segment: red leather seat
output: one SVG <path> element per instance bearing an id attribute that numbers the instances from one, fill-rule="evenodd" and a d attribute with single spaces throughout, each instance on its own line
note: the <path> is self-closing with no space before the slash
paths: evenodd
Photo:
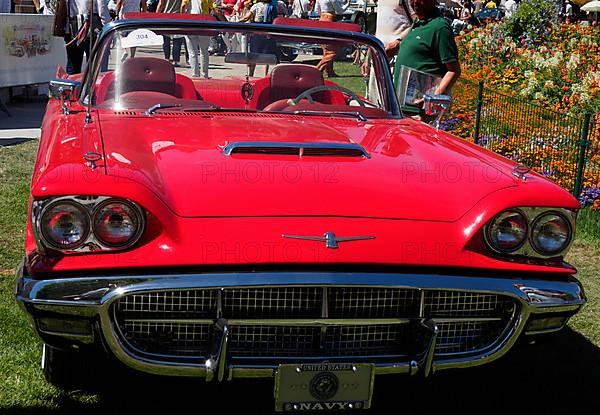
<path id="1" fill-rule="evenodd" d="M 313 66 L 302 64 L 281 64 L 274 67 L 271 73 L 270 97 L 272 101 L 276 101 L 282 99 L 294 98 L 303 92 L 313 87 L 324 85 L 324 80 L 321 72 Z"/>
<path id="2" fill-rule="evenodd" d="M 150 91 L 168 94 L 173 96 L 177 96 L 176 74 L 173 65 L 169 62 L 163 59 L 148 57 L 138 57 L 125 60 L 121 67 L 121 93 L 125 93 L 135 91 Z"/>
<path id="3" fill-rule="evenodd" d="M 280 110 L 290 98 L 295 98 L 303 92 L 311 88 L 324 85 L 324 80 L 321 72 L 313 66 L 302 64 L 279 64 L 272 69 L 270 76 L 270 83 L 269 96 L 271 103 L 264 108 L 266 110 Z M 321 100 L 321 94 L 318 93 L 313 96 L 317 101 Z"/>

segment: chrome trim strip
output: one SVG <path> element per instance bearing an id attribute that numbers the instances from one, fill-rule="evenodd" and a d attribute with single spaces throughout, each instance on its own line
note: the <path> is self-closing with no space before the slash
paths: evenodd
<path id="1" fill-rule="evenodd" d="M 393 319 L 389 318 L 377 319 L 328 319 L 250 319 L 246 320 L 242 319 L 227 319 L 228 326 L 235 326 L 240 325 L 249 326 L 253 325 L 260 326 L 311 326 L 315 327 L 340 326 L 352 325 L 357 326 L 382 325 L 396 325 L 409 324 L 412 319 Z M 145 322 L 164 323 L 214 324 L 214 320 L 210 319 L 187 319 L 138 318 L 134 319 L 120 319 L 121 322 L 141 323 Z M 478 317 L 474 318 L 452 317 L 450 318 L 435 318 L 435 323 L 472 322 L 481 322 L 502 321 L 501 317 Z"/>
<path id="2" fill-rule="evenodd" d="M 580 308 L 586 301 L 584 292 L 579 282 L 571 276 L 567 281 L 554 281 L 511 278 L 494 278 L 424 274 L 301 272 L 250 272 L 246 273 L 219 273 L 175 274 L 132 276 L 98 276 L 44 280 L 36 280 L 26 275 L 19 279 L 16 292 L 17 299 L 29 313 L 35 314 L 39 310 L 59 310 L 65 314 L 99 318 L 102 333 L 109 348 L 118 359 L 134 369 L 155 374 L 187 376 L 207 376 L 207 368 L 203 360 L 197 364 L 157 361 L 147 357 L 131 354 L 129 347 L 122 344 L 116 328 L 109 314 L 113 303 L 127 294 L 148 292 L 156 290 L 170 290 L 204 288 L 280 287 L 333 286 L 397 288 L 407 288 L 429 290 L 467 291 L 505 295 L 514 298 L 520 306 L 513 324 L 509 326 L 503 338 L 491 348 L 477 354 L 459 357 L 439 356 L 432 362 L 431 370 L 481 365 L 499 358 L 509 350 L 523 331 L 529 317 L 533 313 L 561 313 Z M 234 367 L 225 359 L 226 367 L 218 369 L 224 378 L 239 377 L 246 371 L 249 376 L 273 374 L 273 367 L 255 366 Z M 376 364 L 376 373 L 410 373 L 410 362 Z M 102 288 L 107 289 L 102 297 L 91 299 L 84 294 Z"/>
<path id="3" fill-rule="evenodd" d="M 88 344 L 93 344 L 95 340 L 93 334 L 85 335 L 87 334 L 77 334 L 61 332 L 56 332 L 42 329 L 38 327 L 39 332 L 44 334 L 53 336 L 60 337 L 78 342 Z"/>
<path id="4" fill-rule="evenodd" d="M 236 141 L 228 144 L 223 150 L 224 155 L 229 156 L 234 153 L 236 149 L 255 148 L 267 150 L 270 149 L 279 149 L 283 148 L 290 149 L 294 149 L 298 150 L 298 155 L 302 157 L 305 149 L 336 150 L 344 151 L 351 150 L 361 153 L 364 158 L 371 158 L 370 154 L 363 147 L 358 144 L 354 143 L 317 142 L 288 142 L 266 141 Z M 346 155 L 340 154 L 341 157 Z"/>
<path id="5" fill-rule="evenodd" d="M 434 352 L 436 347 L 437 339 L 439 333 L 439 329 L 434 320 L 427 320 L 421 324 L 429 331 L 431 335 L 424 359 L 423 368 L 423 373 L 424 377 L 428 377 L 432 372 L 434 368 L 433 365 Z"/>

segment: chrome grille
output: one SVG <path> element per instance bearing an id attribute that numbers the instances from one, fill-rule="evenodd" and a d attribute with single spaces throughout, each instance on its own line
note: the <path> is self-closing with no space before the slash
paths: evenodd
<path id="1" fill-rule="evenodd" d="M 120 328 L 124 338 L 137 349 L 145 353 L 187 356 L 195 355 L 198 356 L 204 356 L 209 346 L 210 334 L 212 328 L 212 324 L 198 324 L 187 322 L 171 322 L 141 321 L 129 320 L 122 323 Z"/>
<path id="2" fill-rule="evenodd" d="M 315 356 L 314 350 L 318 350 L 319 333 L 319 329 L 314 327 L 292 326 L 280 327 L 282 326 L 236 326 L 231 328 L 230 347 L 233 354 L 243 357 L 250 356 L 265 357 L 280 356 L 284 357 L 297 356 Z"/>
<path id="3" fill-rule="evenodd" d="M 437 323 L 439 331 L 435 353 L 442 354 L 459 353 L 469 351 L 474 351 L 482 349 L 498 338 L 506 325 L 506 321 L 477 321 L 475 322 L 467 322 Z"/>
<path id="4" fill-rule="evenodd" d="M 494 317 L 502 314 L 513 306 L 513 301 L 507 298 L 494 294 L 477 293 L 453 291 L 443 291 L 438 290 L 426 292 L 424 298 L 424 314 L 430 317 L 450 317 L 461 316 L 484 317 Z"/>
<path id="5" fill-rule="evenodd" d="M 180 290 L 176 291 L 163 291 L 140 294 L 133 294 L 125 296 L 117 302 L 117 311 L 131 318 L 141 317 L 164 318 L 216 318 L 216 311 L 218 294 L 218 290 Z"/>
<path id="6" fill-rule="evenodd" d="M 401 343 L 409 329 L 407 325 L 378 325 L 362 326 L 352 325 L 348 326 L 328 327 L 323 334 L 321 328 L 301 326 L 237 326 L 231 327 L 230 345 L 232 353 L 241 357 L 271 357 L 275 356 L 290 357 L 314 357 L 388 355 L 399 355 L 406 351 L 406 346 Z"/>
<path id="7" fill-rule="evenodd" d="M 361 356 L 378 356 L 384 359 L 422 350 L 425 342 L 417 335 L 420 322 L 430 318 L 437 322 L 439 333 L 435 351 L 437 355 L 456 355 L 474 353 L 491 346 L 500 339 L 514 321 L 516 301 L 503 295 L 445 290 L 423 290 L 407 288 L 316 286 L 288 286 L 284 287 L 238 287 L 219 289 L 188 289 L 129 294 L 117 300 L 113 306 L 114 320 L 127 347 L 166 359 L 175 359 L 188 356 L 209 356 L 211 349 L 211 334 L 214 320 L 223 317 L 229 324 L 231 358 L 261 358 Z M 320 319 L 329 319 L 334 322 L 319 327 Z"/>
<path id="8" fill-rule="evenodd" d="M 326 331 L 325 342 L 326 350 L 331 351 L 333 355 L 352 356 L 381 355 L 393 355 L 406 354 L 410 328 L 408 325 L 376 325 L 362 326 L 354 325 L 348 326 L 334 327 Z"/>
<path id="9" fill-rule="evenodd" d="M 263 288 L 229 289 L 223 291 L 223 315 L 231 318 L 319 318 L 322 312 L 323 290 L 319 287 L 284 287 L 280 288 Z"/>
<path id="10" fill-rule="evenodd" d="M 420 292 L 414 289 L 396 289 L 361 287 L 342 287 L 328 290 L 330 310 L 329 318 L 389 318 L 411 316 L 415 316 L 419 314 Z"/>

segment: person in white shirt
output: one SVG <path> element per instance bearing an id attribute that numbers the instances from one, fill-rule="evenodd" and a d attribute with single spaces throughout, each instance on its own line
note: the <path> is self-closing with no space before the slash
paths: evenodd
<path id="1" fill-rule="evenodd" d="M 401 34 L 412 24 L 411 10 L 407 0 L 379 0 L 377 4 L 378 9 L 375 35 L 384 45 L 388 59 L 396 55 L 399 48 Z M 370 65 L 370 59 L 367 59 L 361 69 L 363 76 L 369 75 L 369 79 L 367 91 L 367 98 L 373 102 L 377 102 L 379 99 L 377 84 L 373 68 L 369 69 Z"/>
<path id="2" fill-rule="evenodd" d="M 343 14 L 349 5 L 349 1 L 343 5 L 337 0 L 316 0 L 314 10 L 320 16 L 319 20 L 322 21 L 332 22 L 336 20 L 336 14 Z M 337 55 L 337 51 L 335 45 L 323 44 L 321 46 L 323 50 L 323 57 L 317 65 L 316 68 L 323 73 L 327 74 L 328 77 L 338 77 L 334 70 L 334 62 Z"/>
<path id="3" fill-rule="evenodd" d="M 573 7 L 571 3 L 567 1 L 565 5 L 565 20 L 568 24 L 573 16 Z"/>
<path id="4" fill-rule="evenodd" d="M 291 17 L 298 18 L 308 18 L 310 11 L 311 6 L 310 5 L 310 1 L 308 0 L 294 0 L 293 2 L 292 9 L 292 13 Z"/>
<path id="5" fill-rule="evenodd" d="M 145 0 L 117 0 L 116 5 L 116 15 L 118 19 L 123 19 L 125 13 L 134 12 L 141 12 L 139 11 L 146 12 L 147 10 L 147 6 Z"/>
<path id="6" fill-rule="evenodd" d="M 202 77 L 208 79 L 209 77 L 209 46 L 210 38 L 206 36 L 185 36 L 187 48 L 189 56 L 189 61 L 192 71 L 192 77 Z M 182 14 L 188 12 L 192 14 L 209 14 L 210 12 L 207 0 L 192 0 L 182 2 L 181 10 Z"/>
<path id="7" fill-rule="evenodd" d="M 504 5 L 505 11 L 505 18 L 509 18 L 513 15 L 517 8 L 517 4 L 516 4 L 515 0 L 507 0 Z"/>
<path id="8" fill-rule="evenodd" d="M 55 1 L 51 0 L 39 0 L 39 3 L 35 0 L 34 1 L 34 5 L 36 5 L 38 13 L 39 13 L 43 15 L 55 15 L 56 11 L 55 9 L 57 5 Z"/>
<path id="9" fill-rule="evenodd" d="M 147 6 L 145 0 L 117 0 L 116 5 L 116 20 L 124 19 L 124 14 L 132 12 L 147 12 Z M 128 48 L 130 57 L 135 58 L 136 48 L 132 47 Z M 126 53 L 124 53 L 121 58 L 121 62 L 129 55 Z"/>

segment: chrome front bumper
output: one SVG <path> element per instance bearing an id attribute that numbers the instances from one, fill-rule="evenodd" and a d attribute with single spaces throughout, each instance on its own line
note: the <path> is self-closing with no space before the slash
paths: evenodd
<path id="1" fill-rule="evenodd" d="M 492 348 L 473 356 L 455 358 L 434 356 L 437 329 L 435 319 L 423 320 L 420 324 L 426 336 L 427 347 L 420 360 L 375 364 L 375 374 L 402 373 L 414 374 L 420 372 L 426 375 L 436 370 L 481 365 L 502 357 L 513 345 L 521 334 L 535 334 L 549 330 L 528 330 L 528 323 L 536 317 L 566 316 L 561 325 L 551 330 L 559 330 L 569 317 L 580 309 L 587 300 L 580 284 L 573 276 L 564 281 L 554 281 L 543 279 L 496 278 L 430 274 L 416 274 L 327 272 L 251 272 L 221 273 L 179 273 L 148 275 L 96 276 L 37 280 L 23 273 L 24 269 L 20 266 L 16 290 L 16 298 L 28 314 L 37 333 L 46 343 L 58 338 L 65 344 L 82 345 L 103 342 L 119 360 L 136 370 L 163 375 L 192 376 L 221 381 L 241 377 L 273 377 L 278 366 L 253 364 L 235 365 L 228 360 L 228 321 L 217 318 L 214 328 L 221 336 L 209 358 L 200 363 L 158 361 L 136 354 L 123 344 L 110 311 L 114 302 L 129 294 L 161 290 L 243 287 L 318 286 L 357 286 L 407 288 L 422 290 L 436 289 L 498 294 L 510 297 L 518 304 L 518 312 L 506 333 Z M 70 332 L 54 330 L 43 323 L 48 316 L 73 322 L 74 329 Z M 77 326 L 81 321 L 88 322 L 91 330 L 80 330 Z"/>

